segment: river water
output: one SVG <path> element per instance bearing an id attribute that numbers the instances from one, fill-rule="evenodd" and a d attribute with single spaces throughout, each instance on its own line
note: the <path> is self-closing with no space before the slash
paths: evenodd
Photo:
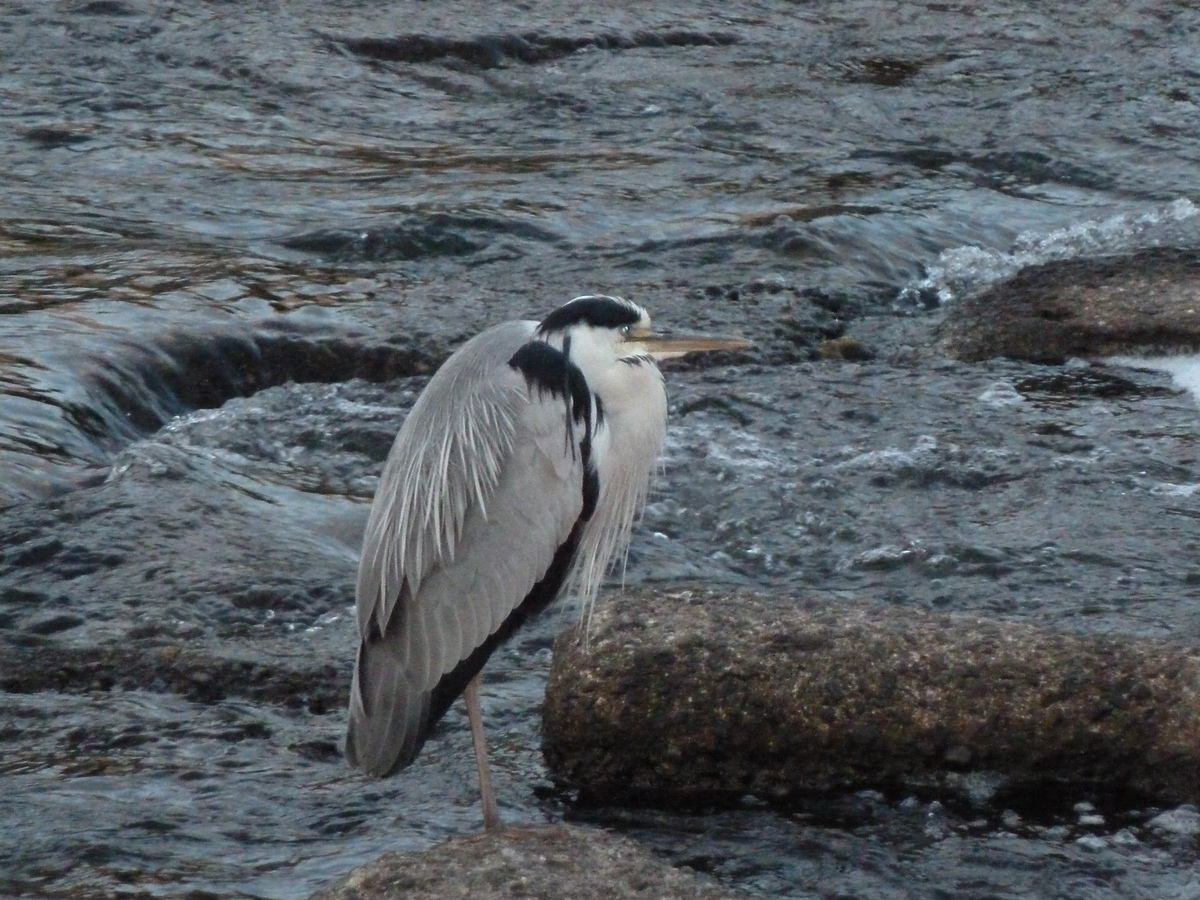
<path id="1" fill-rule="evenodd" d="M 457 707 L 411 771 L 377 784 L 345 771 L 340 755 L 356 536 L 390 437 L 426 375 L 457 343 L 495 320 L 539 315 L 572 295 L 600 290 L 632 296 L 670 326 L 745 333 L 759 344 L 753 356 L 669 373 L 677 400 L 665 476 L 636 538 L 627 578 L 828 591 L 879 587 L 894 602 L 943 603 L 944 587 L 873 570 L 866 583 L 812 544 L 825 528 L 780 491 L 813 484 L 804 422 L 823 413 L 798 387 L 935 398 L 947 423 L 956 404 L 950 373 L 829 370 L 812 361 L 821 342 L 851 330 L 897 360 L 939 307 L 1028 263 L 1164 244 L 1200 246 L 1200 12 L 1182 3 L 745 2 L 668 4 L 264 2 L 0 2 L 0 516 L 5 517 L 0 619 L 6 690 L 1 711 L 0 892 L 18 896 L 301 896 L 388 848 L 415 848 L 477 827 L 472 765 Z M 568 620 L 552 617 L 500 652 L 489 670 L 487 710 L 504 813 L 513 821 L 593 820 L 640 837 L 669 859 L 770 897 L 1200 897 L 1191 809 L 1163 810 L 1120 796 L 1013 798 L 976 784 L 952 798 L 853 794 L 793 810 L 577 811 L 549 782 L 538 753 L 538 709 L 553 635 Z M 1029 579 L 1008 606 L 974 595 L 957 604 L 1064 624 L 1196 639 L 1196 614 L 1156 581 L 1133 608 L 1042 597 Z M 859 492 L 854 533 L 903 547 L 918 524 Z M 1194 408 L 1176 397 L 1137 418 L 1129 449 L 1169 416 L 1156 440 L 1192 441 Z M 847 400 L 851 438 L 823 418 L 822 452 L 853 466 L 877 429 Z M 924 439 L 916 402 L 887 439 L 911 456 L 958 452 Z M 1033 376 L 999 362 L 970 372 L 979 390 Z M 180 647 L 209 661 L 185 677 L 167 664 Z M 1019 478 L 1028 448 L 1016 443 L 1000 453 Z M 679 475 L 685 470 L 729 484 L 717 492 Z M 1167 396 L 1166 382 L 1141 375 L 1147 394 Z M 1167 470 L 1127 477 L 1185 482 Z M 1175 533 L 1181 560 L 1195 545 Z"/>

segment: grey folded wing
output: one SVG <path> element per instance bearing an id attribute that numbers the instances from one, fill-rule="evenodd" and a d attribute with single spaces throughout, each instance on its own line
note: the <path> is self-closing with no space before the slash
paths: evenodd
<path id="1" fill-rule="evenodd" d="M 400 431 L 384 469 L 364 539 L 357 590 L 360 645 L 351 696 L 347 759 L 374 774 L 385 775 L 411 762 L 449 700 L 430 708 L 435 689 L 451 672 L 461 681 L 463 664 L 497 632 L 551 568 L 559 550 L 576 534 L 583 506 L 584 461 L 573 441 L 568 398 L 534 388 L 509 361 L 532 333 L 532 323 L 510 323 L 485 332 L 465 345 L 434 376 Z"/>

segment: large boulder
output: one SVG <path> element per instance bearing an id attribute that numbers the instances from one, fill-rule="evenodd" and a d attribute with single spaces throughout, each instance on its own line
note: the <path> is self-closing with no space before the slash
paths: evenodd
<path id="1" fill-rule="evenodd" d="M 970 770 L 1002 773 L 1015 786 L 1053 782 L 1141 790 L 1169 803 L 1200 799 L 1200 659 L 1189 649 L 1155 641 L 1041 629 L 1025 623 L 847 601 L 830 602 L 695 589 L 627 596 L 599 605 L 587 633 L 571 628 L 558 639 L 544 710 L 544 753 L 549 769 L 560 782 L 596 802 L 703 801 L 752 795 L 777 801 L 804 792 L 871 786 L 935 786 Z"/>

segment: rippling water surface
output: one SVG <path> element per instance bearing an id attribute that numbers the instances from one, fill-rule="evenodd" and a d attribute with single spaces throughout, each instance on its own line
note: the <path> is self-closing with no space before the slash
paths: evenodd
<path id="1" fill-rule="evenodd" d="M 1182 3 L 854 3 L 528 4 L 28 2 L 0 6 L 0 509 L 52 520 L 57 501 L 104 487 L 103 512 L 154 507 L 163 521 L 97 540 L 84 580 L 115 624 L 71 621 L 75 587 L 5 646 L 22 647 L 61 633 L 68 649 L 135 627 L 169 642 L 211 641 L 264 667 L 322 660 L 348 675 L 355 538 L 388 440 L 426 375 L 455 344 L 493 320 L 539 314 L 577 292 L 623 292 L 672 325 L 741 331 L 757 341 L 763 397 L 741 396 L 742 409 L 769 408 L 819 342 L 859 316 L 914 316 L 1031 262 L 1153 245 L 1198 246 L 1200 13 Z M 458 709 L 409 774 L 373 784 L 343 769 L 339 697 L 300 692 L 290 705 L 176 690 L 169 669 L 122 690 L 64 675 L 65 688 L 6 692 L 0 722 L 5 790 L 0 797 L 0 892 L 25 896 L 300 896 L 386 849 L 418 846 L 477 827 L 472 768 Z M 1191 832 L 1151 825 L 1159 811 L 1130 802 L 1090 813 L 1077 797 L 1043 809 L 1011 810 L 984 790 L 981 802 L 863 794 L 788 814 L 748 808 L 714 815 L 569 812 L 548 784 L 537 751 L 537 711 L 557 619 L 542 623 L 492 664 L 487 709 L 505 814 L 517 821 L 593 817 L 639 836 L 673 860 L 772 896 L 953 896 L 1200 897 Z M 726 470 L 744 489 L 701 519 L 682 514 L 690 496 L 667 476 L 635 544 L 629 577 L 819 587 L 819 577 L 786 566 L 784 530 L 755 543 L 746 534 L 795 523 L 753 519 L 803 448 L 762 434 L 721 443 L 721 411 L 699 412 L 672 435 L 673 457 L 704 441 L 712 478 Z M 246 517 L 247 572 L 323 558 L 327 585 L 285 609 L 239 594 L 238 615 L 214 625 L 203 598 L 220 592 L 218 571 L 168 615 L 138 605 L 189 542 L 147 545 L 139 534 L 203 525 L 205 504 Z M 13 538 L 32 567 L 57 551 L 23 531 Z M 60 521 L 58 543 L 85 540 Z M 195 554 L 211 552 L 212 535 L 198 535 Z"/>

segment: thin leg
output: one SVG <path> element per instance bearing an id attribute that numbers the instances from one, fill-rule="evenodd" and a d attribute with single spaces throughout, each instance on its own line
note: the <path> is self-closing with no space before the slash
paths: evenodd
<path id="1" fill-rule="evenodd" d="M 498 810 L 491 787 L 486 745 L 482 722 L 479 699 L 479 676 L 475 675 L 466 686 L 463 696 L 470 724 L 479 777 L 484 825 L 485 830 L 490 831 L 500 827 L 500 820 Z"/>

